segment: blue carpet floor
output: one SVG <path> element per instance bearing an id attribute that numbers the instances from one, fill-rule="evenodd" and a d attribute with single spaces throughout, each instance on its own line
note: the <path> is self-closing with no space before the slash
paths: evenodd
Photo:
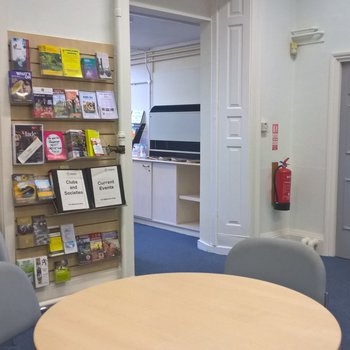
<path id="1" fill-rule="evenodd" d="M 144 225 L 135 224 L 135 275 L 141 275 L 154 273 L 177 272 L 203 272 L 222 273 L 224 268 L 225 256 L 207 253 L 197 249 L 197 238 L 168 231 Z"/>
<path id="2" fill-rule="evenodd" d="M 200 272 L 223 273 L 226 256 L 203 252 L 197 249 L 197 238 L 179 234 L 172 232 L 152 227 L 139 224 L 135 224 L 135 275 L 141 275 L 155 273 L 178 272 Z M 328 308 L 337 319 L 342 329 L 343 338 L 342 343 L 342 350 L 350 350 L 350 260 L 330 257 L 324 257 L 323 260 L 325 264 L 327 273 L 327 288 L 329 295 Z"/>

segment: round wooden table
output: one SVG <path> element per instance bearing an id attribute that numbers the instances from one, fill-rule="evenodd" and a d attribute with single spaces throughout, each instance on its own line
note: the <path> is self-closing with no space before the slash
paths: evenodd
<path id="1" fill-rule="evenodd" d="M 341 336 L 340 327 L 331 313 L 320 304 L 308 297 L 287 288 L 270 283 L 248 278 L 229 275 L 198 273 L 172 273 L 140 276 L 112 281 L 83 290 L 67 297 L 49 309 L 38 321 L 34 334 L 34 339 L 37 350 L 101 349 L 160 350 L 206 349 L 210 350 L 237 349 L 281 350 L 292 349 L 320 349 L 331 350 L 340 348 Z"/>

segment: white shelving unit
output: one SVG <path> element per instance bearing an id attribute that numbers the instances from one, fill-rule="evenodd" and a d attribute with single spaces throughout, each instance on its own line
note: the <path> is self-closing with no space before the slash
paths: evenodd
<path id="1" fill-rule="evenodd" d="M 134 159 L 134 214 L 136 221 L 155 226 L 163 225 L 162 227 L 177 231 L 177 229 L 188 230 L 188 232 L 182 232 L 195 236 L 199 236 L 199 220 L 200 198 L 199 192 L 200 184 L 200 167 L 198 163 L 190 163 L 141 159 Z"/>

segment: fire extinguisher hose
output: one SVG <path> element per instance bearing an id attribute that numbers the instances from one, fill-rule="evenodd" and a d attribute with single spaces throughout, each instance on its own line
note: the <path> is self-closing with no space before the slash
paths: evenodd
<path id="1" fill-rule="evenodd" d="M 275 202 L 279 203 L 279 201 L 278 194 L 276 186 L 276 177 L 278 170 L 278 169 L 283 167 L 283 165 L 279 165 L 274 172 L 274 177 L 273 181 L 274 187 L 275 198 Z"/>

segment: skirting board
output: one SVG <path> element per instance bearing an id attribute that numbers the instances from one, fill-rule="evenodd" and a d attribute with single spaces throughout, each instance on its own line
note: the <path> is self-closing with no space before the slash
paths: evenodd
<path id="1" fill-rule="evenodd" d="M 157 222 L 145 219 L 137 218 L 134 217 L 134 222 L 137 223 L 158 228 L 163 229 L 182 234 L 188 235 L 194 237 L 199 238 L 199 233 L 197 230 L 193 230 L 178 226 Z"/>
<path id="2" fill-rule="evenodd" d="M 317 246 L 316 251 L 321 255 L 326 255 L 323 243 L 323 236 L 319 234 L 312 232 L 296 230 L 286 229 L 284 230 L 275 231 L 269 232 L 260 233 L 260 237 L 271 238 L 283 238 L 295 240 L 300 241 L 304 238 L 318 239 L 319 243 Z M 198 250 L 199 249 L 207 252 L 214 253 L 223 255 L 227 255 L 231 248 L 232 247 L 226 246 L 217 246 L 211 245 L 199 239 L 197 243 Z"/>
<path id="3" fill-rule="evenodd" d="M 197 245 L 198 249 L 211 253 L 213 253 L 223 255 L 227 255 L 229 252 L 231 248 L 232 247 L 218 246 L 214 246 L 207 243 L 201 240 L 198 240 Z"/>
<path id="4" fill-rule="evenodd" d="M 263 233 L 259 236 L 264 237 L 278 237 L 283 238 L 300 241 L 304 238 L 306 238 L 315 239 L 319 241 L 316 250 L 320 255 L 327 255 L 324 248 L 324 239 L 322 235 L 317 233 L 313 232 L 298 230 L 289 229 L 285 229 L 283 230 L 268 232 Z"/>

